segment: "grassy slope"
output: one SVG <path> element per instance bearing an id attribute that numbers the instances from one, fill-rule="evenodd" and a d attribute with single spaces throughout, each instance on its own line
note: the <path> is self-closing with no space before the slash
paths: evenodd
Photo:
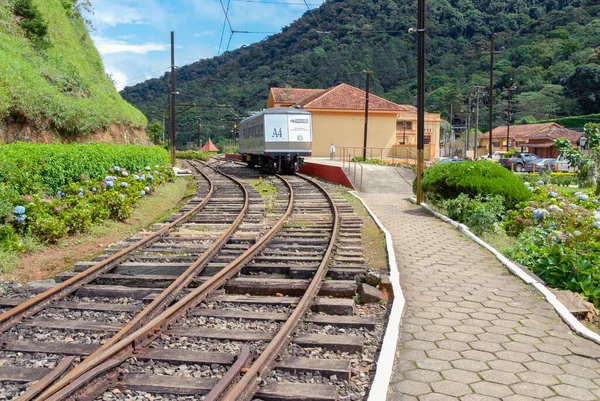
<path id="1" fill-rule="evenodd" d="M 107 77 L 100 57 L 92 42 L 82 21 L 75 17 L 68 17 L 68 11 L 62 5 L 60 0 L 34 0 L 48 25 L 49 46 L 45 49 L 34 46 L 17 23 L 11 7 L 5 2 L 0 2 L 0 118 L 5 118 L 11 115 L 35 124 L 49 123 L 62 133 L 84 135 L 97 128 L 105 128 L 114 123 L 130 125 L 139 128 L 145 128 L 147 122 L 143 114 L 123 100 Z"/>

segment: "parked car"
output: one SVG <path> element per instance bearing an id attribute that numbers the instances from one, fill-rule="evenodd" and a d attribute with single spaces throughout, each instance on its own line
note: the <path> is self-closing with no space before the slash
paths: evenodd
<path id="1" fill-rule="evenodd" d="M 534 159 L 526 163 L 524 167 L 524 171 L 529 172 L 540 172 L 546 169 L 552 169 L 552 165 L 556 166 L 556 159 L 550 158 L 542 158 L 538 159 Z"/>
<path id="2" fill-rule="evenodd" d="M 521 153 L 519 152 L 514 154 L 512 158 L 503 158 L 499 159 L 499 163 L 504 167 L 511 169 L 511 167 L 515 171 L 520 172 L 524 171 L 525 164 L 531 161 L 536 159 L 540 159 L 540 157 L 534 154 L 530 153 Z"/>
<path id="3" fill-rule="evenodd" d="M 559 155 L 555 162 L 551 167 L 552 171 L 565 172 L 575 172 L 576 170 L 576 166 L 571 166 L 569 162 L 563 154 Z"/>

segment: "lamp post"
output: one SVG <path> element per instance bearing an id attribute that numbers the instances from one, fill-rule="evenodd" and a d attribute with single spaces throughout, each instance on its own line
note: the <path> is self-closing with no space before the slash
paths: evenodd
<path id="1" fill-rule="evenodd" d="M 493 83 L 494 55 L 494 41 L 496 36 L 496 32 L 491 35 L 490 52 L 490 73 L 489 96 L 489 154 L 489 158 L 491 161 L 492 153 L 492 141 L 493 119 Z"/>
<path id="2" fill-rule="evenodd" d="M 418 45 L 418 64 L 417 87 L 417 175 L 416 179 L 417 195 L 417 203 L 420 204 L 424 201 L 424 195 L 421 187 L 424 170 L 424 120 L 425 98 L 425 0 L 418 0 L 418 22 L 417 27 Z"/>

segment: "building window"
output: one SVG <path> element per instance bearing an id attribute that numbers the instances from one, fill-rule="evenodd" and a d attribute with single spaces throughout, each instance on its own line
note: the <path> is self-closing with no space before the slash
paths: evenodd
<path id="1" fill-rule="evenodd" d="M 412 121 L 397 121 L 397 131 L 406 130 L 412 130 Z"/>
<path id="2" fill-rule="evenodd" d="M 523 147 L 527 146 L 526 142 L 524 141 L 516 141 L 516 146 L 519 147 Z"/>
<path id="3" fill-rule="evenodd" d="M 494 147 L 495 147 L 499 148 L 500 146 L 500 142 L 492 142 L 493 146 Z"/>
<path id="4" fill-rule="evenodd" d="M 431 142 L 431 135 L 429 134 L 425 134 L 424 137 L 424 144 L 430 144 Z"/>

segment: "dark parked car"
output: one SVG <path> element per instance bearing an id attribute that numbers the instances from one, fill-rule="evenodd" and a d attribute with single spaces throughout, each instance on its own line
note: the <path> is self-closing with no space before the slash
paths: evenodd
<path id="1" fill-rule="evenodd" d="M 511 168 L 518 172 L 522 172 L 525 168 L 525 164 L 532 161 L 536 159 L 541 159 L 537 155 L 529 153 L 515 153 L 513 157 L 509 158 L 503 158 L 499 159 L 499 163 L 504 167 L 511 169 Z"/>
<path id="2" fill-rule="evenodd" d="M 533 172 L 535 167 L 535 172 L 540 172 L 545 169 L 549 169 L 551 170 L 556 169 L 556 159 L 552 158 L 542 158 L 536 159 L 530 161 L 525 164 L 524 169 L 527 172 Z"/>

